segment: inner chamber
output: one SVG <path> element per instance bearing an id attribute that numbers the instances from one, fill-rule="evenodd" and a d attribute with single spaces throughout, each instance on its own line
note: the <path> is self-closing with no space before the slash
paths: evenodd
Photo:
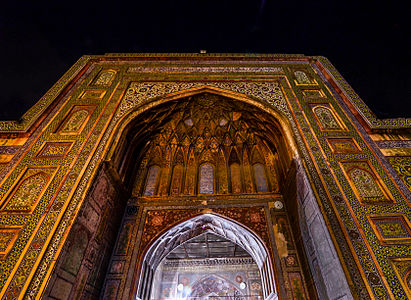
<path id="1" fill-rule="evenodd" d="M 187 241 L 173 250 L 161 261 L 154 274 L 154 279 L 152 285 L 151 299 L 254 299 L 262 299 L 263 294 L 262 289 L 261 277 L 258 266 L 249 253 L 241 247 L 234 243 L 213 233 L 204 233 Z"/>

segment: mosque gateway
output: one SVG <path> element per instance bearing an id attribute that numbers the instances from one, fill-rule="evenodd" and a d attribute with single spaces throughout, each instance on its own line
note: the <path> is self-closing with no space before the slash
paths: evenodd
<path id="1" fill-rule="evenodd" d="M 18 121 L 0 121 L 0 299 L 110 299 L 173 300 L 376 299 L 405 299 L 411 297 L 411 226 L 410 222 L 411 148 L 411 119 L 378 119 L 326 58 L 299 55 L 185 54 L 108 54 L 99 56 L 84 56 Z"/>

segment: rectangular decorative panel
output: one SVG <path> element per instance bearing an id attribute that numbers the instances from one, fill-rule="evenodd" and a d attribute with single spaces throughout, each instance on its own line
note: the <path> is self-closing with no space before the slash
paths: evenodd
<path id="1" fill-rule="evenodd" d="M 395 215 L 381 215 L 369 216 L 368 218 L 373 228 L 375 233 L 379 240 L 383 244 L 388 244 L 411 243 L 411 232 L 410 223 L 407 219 L 407 217 L 401 214 L 397 214 Z"/>
<path id="2" fill-rule="evenodd" d="M 357 153 L 361 152 L 357 143 L 352 138 L 348 137 L 343 137 L 341 138 L 327 138 L 328 143 L 333 153 Z"/>
<path id="3" fill-rule="evenodd" d="M 307 70 L 303 69 L 305 70 L 298 69 L 293 72 L 294 82 L 297 85 L 307 85 L 318 84 L 315 79 L 313 79 Z"/>
<path id="4" fill-rule="evenodd" d="M 291 286 L 293 297 L 293 299 L 299 299 L 304 300 L 302 299 L 307 299 L 306 295 L 304 291 L 304 286 L 302 281 L 301 274 L 297 272 L 291 272 L 287 275 L 289 276 L 289 281 Z"/>
<path id="5" fill-rule="evenodd" d="M 55 159 L 63 158 L 66 156 L 74 142 L 75 141 L 71 141 L 67 142 L 46 142 L 36 156 L 36 158 L 52 158 L 50 159 L 57 158 Z"/>
<path id="6" fill-rule="evenodd" d="M 328 103 L 317 104 L 311 104 L 311 110 L 319 126 L 322 131 L 347 131 L 343 123 L 334 110 Z"/>
<path id="7" fill-rule="evenodd" d="M 123 224 L 122 229 L 121 229 L 116 251 L 116 255 L 127 255 L 130 241 L 133 227 L 133 223 L 127 223 L 127 222 Z"/>
<path id="8" fill-rule="evenodd" d="M 113 81 L 115 78 L 117 71 L 112 69 L 108 69 L 104 70 L 104 68 L 96 77 L 93 81 L 92 85 L 97 86 L 110 86 Z"/>
<path id="9" fill-rule="evenodd" d="M 319 89 L 304 89 L 301 91 L 304 98 L 326 98 L 326 97 L 323 91 Z"/>
<path id="10" fill-rule="evenodd" d="M 104 90 L 86 90 L 81 94 L 80 99 L 94 99 L 99 100 L 103 99 L 103 98 L 106 93 L 106 91 Z"/>

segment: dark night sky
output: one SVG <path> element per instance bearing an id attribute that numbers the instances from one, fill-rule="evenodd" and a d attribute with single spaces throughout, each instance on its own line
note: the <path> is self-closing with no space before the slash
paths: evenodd
<path id="1" fill-rule="evenodd" d="M 8 1 L 2 4 L 0 15 L 0 52 L 2 59 L 0 78 L 0 119 L 17 119 L 43 95 L 82 54 L 103 54 L 109 52 L 198 52 L 201 48 L 210 52 L 271 53 L 297 53 L 326 56 L 335 66 L 379 118 L 398 117 L 411 117 L 409 88 L 410 84 L 409 41 L 410 34 L 409 9 L 395 1 L 385 1 L 385 6 L 377 6 L 377 2 L 369 2 L 369 7 L 360 1 L 277 1 L 263 0 L 256 1 L 192 0 L 170 1 L 135 1 L 133 5 L 119 2 L 91 2 L 55 1 L 45 4 L 24 3 L 20 1 Z"/>

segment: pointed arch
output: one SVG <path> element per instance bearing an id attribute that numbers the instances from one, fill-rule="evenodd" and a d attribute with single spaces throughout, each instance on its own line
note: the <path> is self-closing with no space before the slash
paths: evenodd
<path id="1" fill-rule="evenodd" d="M 221 292 L 225 290 L 232 290 L 236 291 L 236 294 L 240 296 L 244 296 L 243 292 L 232 282 L 226 278 L 221 277 L 216 274 L 209 274 L 204 276 L 193 283 L 191 292 L 189 296 L 193 298 L 197 298 L 211 295 L 210 299 L 215 295 L 218 297 Z M 206 295 L 202 295 L 202 287 L 206 283 L 209 288 Z M 227 297 L 228 296 L 222 296 Z"/>
<path id="2" fill-rule="evenodd" d="M 156 190 L 158 179 L 158 175 L 160 171 L 160 167 L 158 165 L 154 165 L 150 167 L 148 171 L 147 177 L 144 194 L 146 196 L 152 196 L 156 194 Z"/>
<path id="3" fill-rule="evenodd" d="M 215 88 L 203 87 L 205 88 L 197 88 L 171 94 L 148 101 L 136 107 L 136 109 L 124 115 L 119 119 L 114 128 L 113 133 L 110 137 L 111 146 L 107 156 L 110 159 L 117 150 L 116 147 L 120 138 L 131 132 L 133 127 L 137 124 L 137 116 L 143 113 L 147 113 L 149 109 L 159 106 L 158 109 L 162 109 L 163 112 L 168 110 L 173 109 L 177 106 L 177 99 L 189 96 L 189 94 L 194 95 L 203 92 L 225 96 L 237 101 L 242 102 L 260 109 L 262 113 L 264 112 L 271 116 L 267 119 L 274 121 L 267 132 L 269 135 L 273 131 L 279 131 L 278 139 L 267 139 L 262 135 L 260 131 L 256 131 L 257 148 L 260 144 L 264 144 L 264 149 L 261 148 L 265 164 L 266 158 L 265 146 L 269 149 L 278 144 L 280 146 L 277 150 L 281 158 L 281 162 L 285 161 L 283 172 L 288 169 L 292 164 L 292 158 L 299 159 L 299 152 L 294 139 L 294 135 L 298 137 L 301 136 L 292 120 L 288 118 L 274 107 L 262 101 L 237 93 Z M 227 151 L 234 146 L 233 134 L 226 135 L 226 142 L 222 145 Z M 196 184 L 199 179 L 198 170 L 199 150 L 195 149 L 194 151 L 195 169 L 197 173 L 194 178 Z M 272 178 L 267 178 L 271 191 L 271 186 L 275 186 L 275 184 L 271 184 Z M 191 194 L 198 193 L 198 188 L 195 184 L 191 187 L 196 191 Z M 315 236 L 318 233 L 308 228 L 311 235 Z M 345 278 L 340 267 L 337 274 L 342 274 L 340 278 Z M 327 270 L 324 268 L 319 276 L 325 274 Z M 316 209 L 319 213 L 319 217 L 322 217 L 320 209 Z M 305 218 L 301 222 L 309 224 Z M 171 102 L 169 106 L 162 105 L 168 102 Z M 192 141 L 194 149 L 196 141 Z M 237 120 L 242 116 L 236 115 Z M 335 262 L 338 262 L 337 253 Z M 319 283 L 323 277 L 319 277 Z M 306 158 L 303 150 L 302 155 Z M 113 135 L 119 133 L 118 137 Z M 270 172 L 266 171 L 269 177 Z M 324 231 L 328 232 L 325 226 Z M 147 276 L 151 276 L 149 271 Z M 329 244 L 333 245 L 332 240 Z M 257 121 L 257 119 L 252 120 Z M 274 128 L 274 130 L 269 129 Z"/>
<path id="4" fill-rule="evenodd" d="M 229 170 L 231 186 L 231 192 L 234 193 L 241 193 L 243 189 L 242 186 L 242 180 L 241 163 L 237 153 L 237 151 L 234 146 L 231 150 L 229 158 Z"/>
<path id="5" fill-rule="evenodd" d="M 205 163 L 199 166 L 199 194 L 212 194 L 215 192 L 214 183 L 214 166 L 209 163 Z"/>
<path id="6" fill-rule="evenodd" d="M 218 152 L 217 165 L 217 170 L 216 175 L 217 173 L 217 178 L 218 192 L 221 194 L 227 194 L 228 192 L 228 187 L 227 168 L 227 164 L 224 153 L 224 149 L 220 148 Z"/>
<path id="7" fill-rule="evenodd" d="M 257 265 L 260 271 L 262 285 L 264 298 L 276 299 L 277 294 L 273 272 L 273 268 L 268 250 L 259 236 L 247 227 L 233 220 L 221 215 L 213 213 L 204 213 L 182 222 L 176 225 L 164 232 L 148 246 L 141 264 L 140 274 L 137 285 L 137 293 L 135 296 L 142 300 L 146 300 L 150 298 L 150 289 L 146 285 L 151 285 L 155 271 L 163 259 L 172 251 L 189 240 L 197 236 L 207 233 L 211 233 L 221 237 L 241 247 L 250 255 Z"/>

